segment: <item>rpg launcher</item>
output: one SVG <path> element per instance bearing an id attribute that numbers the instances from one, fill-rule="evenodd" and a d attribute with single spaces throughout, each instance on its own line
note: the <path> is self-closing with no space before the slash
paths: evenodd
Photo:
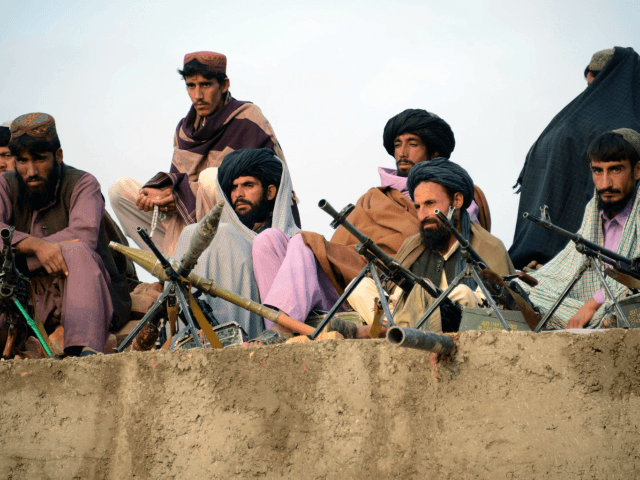
<path id="1" fill-rule="evenodd" d="M 400 263 L 386 253 L 372 240 L 361 232 L 346 219 L 353 207 L 349 206 L 339 213 L 325 200 L 319 201 L 319 207 L 335 219 L 331 224 L 334 229 L 341 225 L 360 242 L 356 247 L 356 252 L 365 257 L 368 261 L 372 261 L 378 269 L 382 272 L 395 284 L 401 288 L 404 292 L 409 293 L 417 283 L 431 296 L 436 299 L 441 296 L 442 290 L 403 267 Z M 462 307 L 445 296 L 440 303 L 442 321 L 452 325 L 459 325 L 462 317 Z"/>
<path id="2" fill-rule="evenodd" d="M 607 249 L 586 239 L 578 234 L 570 232 L 555 225 L 550 221 L 525 212 L 523 217 L 539 226 L 565 237 L 573 241 L 577 250 L 584 255 L 597 258 L 611 267 L 605 269 L 604 274 L 633 290 L 640 290 L 640 257 L 632 259 Z"/>
<path id="3" fill-rule="evenodd" d="M 191 286 L 208 294 L 222 299 L 280 325 L 302 335 L 309 335 L 313 333 L 313 328 L 282 313 L 229 291 L 198 275 L 187 269 L 187 277 L 180 276 L 181 281 L 188 282 Z M 165 282 L 170 280 L 165 267 L 153 253 L 125 246 L 112 241 L 109 246 L 133 261 L 159 280 Z M 168 259 L 164 260 L 178 273 L 184 275 L 183 266 L 184 262 L 179 266 L 175 263 L 171 264 Z"/>
<path id="4" fill-rule="evenodd" d="M 3 244 L 1 255 L 2 259 L 2 269 L 0 273 L 0 309 L 5 315 L 9 327 L 4 350 L 2 354 L 2 358 L 8 359 L 13 357 L 23 340 L 26 340 L 27 326 L 31 329 L 41 345 L 47 357 L 58 357 L 52 352 L 52 347 L 43 325 L 36 313 L 33 320 L 25 307 L 28 303 L 31 293 L 29 280 L 19 272 L 15 265 L 15 260 L 12 248 L 12 239 L 15 227 L 1 229 L 0 234 Z"/>

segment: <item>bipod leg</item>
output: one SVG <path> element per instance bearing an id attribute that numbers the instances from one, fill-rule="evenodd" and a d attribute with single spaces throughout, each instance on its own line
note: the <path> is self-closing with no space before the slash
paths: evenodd
<path id="1" fill-rule="evenodd" d="M 485 296 L 486 299 L 491 306 L 491 307 L 495 312 L 498 318 L 506 331 L 512 331 L 508 324 L 504 318 L 495 301 L 488 291 L 486 287 L 483 283 L 475 268 L 470 268 L 472 276 Z"/>
<path id="2" fill-rule="evenodd" d="M 537 333 L 544 327 L 548 320 L 555 312 L 562 302 L 570 292 L 577 281 L 581 278 L 584 273 L 591 265 L 592 260 L 589 257 L 583 265 L 576 273 L 568 285 L 567 285 L 562 293 L 554 303 L 548 312 L 544 316 L 540 321 L 534 330 L 535 333 Z"/>
<path id="3" fill-rule="evenodd" d="M 188 301 L 186 299 L 183 291 L 181 285 L 177 284 L 176 283 L 175 288 L 176 295 L 184 316 L 190 329 L 194 339 L 197 348 L 203 348 L 203 346 L 198 335 L 198 331 L 191 313 Z"/>
<path id="4" fill-rule="evenodd" d="M 435 310 L 439 307 L 442 302 L 459 283 L 464 277 L 468 275 L 467 268 L 460 273 L 456 276 L 449 286 L 448 286 L 428 309 L 420 319 L 412 328 L 420 329 Z"/>
<path id="5" fill-rule="evenodd" d="M 593 267 L 599 277 L 602 286 L 606 292 L 609 297 L 612 301 L 619 316 L 622 321 L 622 328 L 631 328 L 631 327 L 618 302 L 614 296 L 608 284 L 607 284 L 598 264 L 595 260 Z"/>
<path id="6" fill-rule="evenodd" d="M 346 299 L 358 285 L 367 272 L 371 263 L 369 261 L 346 289 L 342 295 L 332 307 L 325 317 L 310 336 L 311 340 L 315 340 L 329 322 Z"/>
<path id="7" fill-rule="evenodd" d="M 384 316 L 380 320 L 386 316 L 388 323 L 390 327 L 395 325 L 393 319 L 388 302 L 383 289 L 381 281 L 376 269 L 375 265 L 371 262 L 369 269 L 372 278 L 373 278 L 384 312 Z M 377 338 L 377 333 L 374 337 Z"/>
<path id="8" fill-rule="evenodd" d="M 125 350 L 140 331 L 158 312 L 163 306 L 165 300 L 171 293 L 171 287 L 164 290 L 150 309 L 131 332 L 115 350 L 118 354 Z"/>
<path id="9" fill-rule="evenodd" d="M 33 320 L 16 297 L 13 298 L 15 304 L 29 326 L 36 336 L 43 349 L 48 357 L 54 357 L 53 353 L 49 347 L 49 345 Z"/>

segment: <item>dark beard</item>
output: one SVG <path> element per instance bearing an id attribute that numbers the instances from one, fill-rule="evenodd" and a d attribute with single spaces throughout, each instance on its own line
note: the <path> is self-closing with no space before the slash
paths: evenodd
<path id="1" fill-rule="evenodd" d="M 598 210 L 602 210 L 609 219 L 611 219 L 625 208 L 629 202 L 635 195 L 635 187 L 627 196 L 618 201 L 614 202 L 607 202 L 603 200 L 600 194 L 608 191 L 608 189 L 604 189 L 597 192 L 598 194 Z"/>
<path id="2" fill-rule="evenodd" d="M 237 216 L 243 225 L 252 230 L 256 223 L 264 222 L 267 218 L 271 209 L 270 201 L 267 198 L 267 191 L 265 189 L 261 198 L 257 204 L 254 204 L 246 200 L 237 199 L 233 206 L 235 211 L 237 205 L 241 203 L 247 204 L 251 206 L 250 210 L 243 214 L 241 214 L 236 211 Z"/>
<path id="3" fill-rule="evenodd" d="M 56 190 L 61 174 L 61 167 L 59 164 L 55 164 L 46 182 L 44 190 L 40 192 L 31 191 L 20 174 L 17 175 L 18 187 L 18 198 L 20 202 L 24 202 L 32 211 L 39 210 L 51 204 L 55 200 Z"/>
<path id="4" fill-rule="evenodd" d="M 420 227 L 420 232 L 422 244 L 427 248 L 435 252 L 441 252 L 449 243 L 451 235 L 442 224 L 438 223 L 436 229 L 424 230 L 425 223 L 422 221 Z"/>

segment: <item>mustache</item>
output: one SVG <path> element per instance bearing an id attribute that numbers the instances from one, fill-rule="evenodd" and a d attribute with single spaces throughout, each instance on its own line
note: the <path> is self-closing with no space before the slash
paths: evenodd
<path id="1" fill-rule="evenodd" d="M 424 218 L 420 223 L 421 227 L 423 228 L 428 225 L 439 225 L 440 223 L 440 221 L 436 218 Z"/>
<path id="2" fill-rule="evenodd" d="M 613 188 L 614 187 L 607 187 L 607 188 L 596 190 L 598 195 L 601 195 L 607 193 L 615 194 L 619 194 L 622 193 L 621 190 Z"/>
<path id="3" fill-rule="evenodd" d="M 37 175 L 26 178 L 24 181 L 27 183 L 33 181 L 44 181 L 44 178 L 38 175 Z"/>
<path id="4" fill-rule="evenodd" d="M 241 199 L 237 199 L 233 204 L 234 209 L 240 204 L 244 204 L 253 207 L 254 205 L 253 203 L 247 200 Z"/>

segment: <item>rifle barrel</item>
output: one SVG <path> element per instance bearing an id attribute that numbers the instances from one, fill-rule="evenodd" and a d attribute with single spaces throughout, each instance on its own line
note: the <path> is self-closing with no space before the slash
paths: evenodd
<path id="1" fill-rule="evenodd" d="M 607 257 L 615 262 L 619 262 L 625 267 L 629 269 L 633 266 L 633 260 L 607 249 L 588 240 L 578 234 L 570 232 L 562 228 L 555 225 L 549 221 L 526 212 L 522 214 L 524 218 L 533 222 L 539 226 L 554 232 L 571 240 L 577 245 L 581 245 L 599 253 L 603 256 Z"/>

